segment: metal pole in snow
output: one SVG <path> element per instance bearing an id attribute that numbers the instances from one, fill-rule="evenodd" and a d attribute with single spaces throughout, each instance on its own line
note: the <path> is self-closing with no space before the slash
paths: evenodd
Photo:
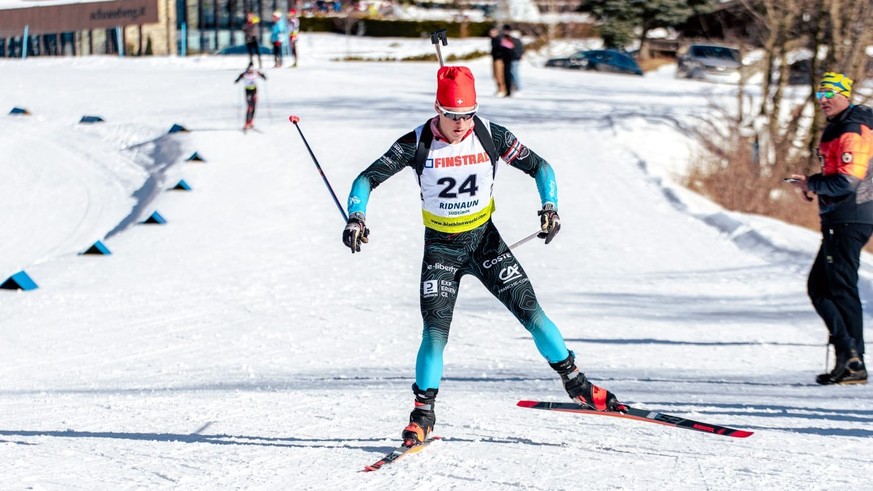
<path id="1" fill-rule="evenodd" d="M 29 25 L 25 25 L 24 30 L 23 40 L 22 61 L 26 58 L 28 46 L 29 34 Z"/>
<path id="2" fill-rule="evenodd" d="M 121 28 L 122 27 L 118 26 L 116 28 L 116 36 L 117 40 L 118 50 L 119 57 L 123 58 L 124 56 L 124 52 L 123 39 Z"/>

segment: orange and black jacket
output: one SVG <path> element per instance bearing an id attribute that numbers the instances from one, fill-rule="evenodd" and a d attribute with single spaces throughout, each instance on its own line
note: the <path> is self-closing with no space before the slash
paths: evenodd
<path id="1" fill-rule="evenodd" d="M 819 211 L 822 224 L 855 223 L 873 224 L 873 111 L 870 107 L 859 105 L 852 105 L 827 123 L 820 141 L 819 150 L 822 163 L 822 172 L 808 177 L 808 188 L 818 195 Z"/>

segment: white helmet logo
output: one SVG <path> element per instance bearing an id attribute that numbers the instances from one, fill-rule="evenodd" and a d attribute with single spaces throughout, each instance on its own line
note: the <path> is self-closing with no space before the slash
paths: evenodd
<path id="1" fill-rule="evenodd" d="M 852 162 L 853 160 L 853 154 L 848 152 L 847 152 L 842 155 L 842 161 L 847 164 Z"/>

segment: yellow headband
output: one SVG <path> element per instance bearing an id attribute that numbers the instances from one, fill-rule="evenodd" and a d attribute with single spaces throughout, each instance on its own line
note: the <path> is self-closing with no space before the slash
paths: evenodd
<path id="1" fill-rule="evenodd" d="M 851 97 L 852 88 L 854 81 L 841 73 L 831 72 L 826 72 L 823 76 L 817 90 L 831 90 L 847 97 Z"/>

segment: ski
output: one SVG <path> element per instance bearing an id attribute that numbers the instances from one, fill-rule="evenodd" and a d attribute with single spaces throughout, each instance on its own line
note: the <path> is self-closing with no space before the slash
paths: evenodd
<path id="1" fill-rule="evenodd" d="M 366 466 L 363 470 L 363 472 L 371 472 L 379 469 L 384 465 L 389 464 L 409 455 L 420 452 L 422 450 L 434 441 L 441 439 L 439 436 L 434 436 L 421 443 L 411 446 L 402 445 L 390 452 L 373 464 Z"/>
<path id="2" fill-rule="evenodd" d="M 628 407 L 626 412 L 603 412 L 589 409 L 581 404 L 522 400 L 517 403 L 519 407 L 585 414 L 601 415 L 647 422 L 719 435 L 740 438 L 750 437 L 754 432 L 696 421 L 673 415 L 630 407 Z"/>

